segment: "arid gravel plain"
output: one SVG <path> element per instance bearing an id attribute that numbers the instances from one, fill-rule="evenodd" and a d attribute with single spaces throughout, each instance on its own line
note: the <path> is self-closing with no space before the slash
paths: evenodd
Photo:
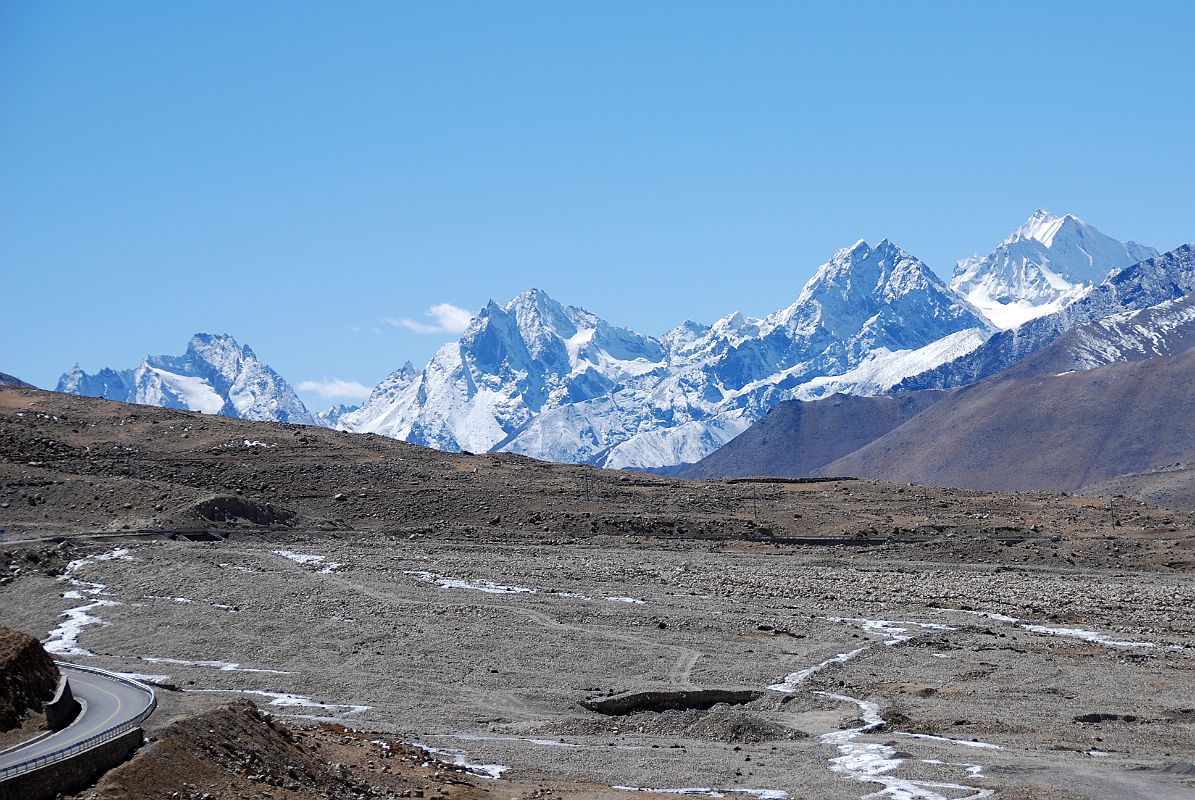
<path id="1" fill-rule="evenodd" d="M 0 404 L 0 623 L 41 635 L 58 657 L 137 674 L 161 685 L 162 708 L 148 721 L 151 736 L 172 720 L 244 698 L 297 727 L 330 720 L 425 748 L 465 765 L 499 796 L 641 797 L 643 790 L 779 798 L 1185 798 L 1195 796 L 1195 519 L 1120 498 L 990 494 L 843 480 L 812 483 L 686 482 L 532 462 L 522 458 L 435 453 L 383 439 L 128 406 L 25 390 L 3 390 Z M 582 703 L 631 693 L 622 714 L 601 714 Z M 712 689 L 735 701 L 708 705 L 696 691 Z"/>

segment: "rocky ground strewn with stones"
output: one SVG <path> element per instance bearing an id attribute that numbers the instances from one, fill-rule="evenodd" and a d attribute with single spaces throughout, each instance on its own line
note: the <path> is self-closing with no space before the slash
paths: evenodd
<path id="1" fill-rule="evenodd" d="M 692 789 L 776 798 L 1180 798 L 1195 793 L 1195 593 L 1192 515 L 1125 500 L 1041 494 L 1003 495 L 845 480 L 813 483 L 687 482 L 494 456 L 437 453 L 376 437 L 226 419 L 6 388 L 0 397 L 0 623 L 40 634 L 60 657 L 143 675 L 163 686 L 151 734 L 169 721 L 248 698 L 288 725 L 340 724 L 439 752 L 439 758 L 469 764 L 479 785 L 510 792 L 636 797 L 641 789 Z M 759 694 L 747 703 L 605 716 L 580 705 L 586 698 L 642 690 L 678 692 L 701 688 L 746 689 Z"/>

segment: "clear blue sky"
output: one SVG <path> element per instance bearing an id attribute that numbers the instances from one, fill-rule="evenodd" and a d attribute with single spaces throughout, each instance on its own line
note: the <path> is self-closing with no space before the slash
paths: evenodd
<path id="1" fill-rule="evenodd" d="M 758 316 L 790 303 L 814 268 L 842 245 L 888 236 L 942 273 L 973 250 L 988 251 L 1038 206 L 1077 213 L 1107 233 L 1168 249 L 1195 238 L 1195 60 L 1183 34 L 1195 28 L 1195 3 L 967 3 L 427 2 L 57 2 L 6 0 L 0 4 L 0 270 L 4 317 L 0 369 L 46 387 L 77 361 L 86 369 L 133 366 L 147 353 L 179 353 L 193 331 L 232 333 L 293 382 L 336 378 L 370 385 L 408 358 L 421 365 L 452 334 L 417 332 L 384 320 L 407 318 L 435 325 L 424 311 L 442 302 L 471 310 L 535 286 L 613 321 L 657 335 L 686 317 L 707 322 L 736 309 Z"/>

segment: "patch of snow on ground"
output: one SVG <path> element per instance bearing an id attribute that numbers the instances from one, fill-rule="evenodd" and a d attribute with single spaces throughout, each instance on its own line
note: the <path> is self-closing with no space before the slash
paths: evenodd
<path id="1" fill-rule="evenodd" d="M 574 748 L 581 748 L 585 745 L 549 739 L 496 735 L 474 734 L 452 734 L 445 737 L 460 741 L 507 741 L 522 742 L 547 747 Z"/>
<path id="2" fill-rule="evenodd" d="M 657 788 L 639 787 L 623 785 L 613 785 L 611 788 L 618 791 L 641 792 L 704 796 L 716 798 L 724 798 L 725 794 L 710 788 L 706 787 L 672 788 Z"/>
<path id="3" fill-rule="evenodd" d="M 1109 647 L 1124 648 L 1155 648 L 1155 644 L 1151 642 L 1145 642 L 1113 639 L 1102 634 L 1077 628 L 1057 627 L 1051 627 L 1035 624 L 1021 624 L 1022 629 L 1041 634 L 1075 638 Z"/>
<path id="4" fill-rule="evenodd" d="M 448 578 L 439 573 L 419 570 L 404 570 L 403 574 L 413 576 L 427 583 L 433 583 L 443 588 L 463 589 L 493 594 L 514 595 L 548 595 L 558 597 L 591 601 L 596 599 L 580 592 L 565 590 L 556 590 L 499 584 L 483 579 L 466 579 Z M 646 600 L 627 596 L 607 596 L 599 599 L 611 602 L 640 605 L 646 605 Z"/>
<path id="5" fill-rule="evenodd" d="M 620 791 L 658 793 L 694 796 L 704 796 L 714 798 L 724 798 L 728 794 L 736 794 L 752 796 L 764 800 L 786 800 L 789 796 L 787 791 L 778 789 L 714 789 L 706 787 L 666 788 L 660 788 L 638 787 L 622 785 L 613 785 L 612 789 Z"/>
<path id="6" fill-rule="evenodd" d="M 460 579 L 446 578 L 438 573 L 423 571 L 405 570 L 403 574 L 414 576 L 425 582 L 434 583 L 444 588 L 457 588 L 493 594 L 537 594 L 539 590 L 518 586 L 506 586 L 479 579 L 464 580 Z"/>
<path id="7" fill-rule="evenodd" d="M 65 568 L 62 579 L 68 579 L 81 568 L 94 563 L 112 560 L 134 560 L 129 554 L 129 548 L 125 547 L 119 547 L 105 553 L 85 557 L 69 562 Z"/>
<path id="8" fill-rule="evenodd" d="M 326 703 L 314 700 L 308 697 L 291 693 L 246 689 L 187 689 L 188 692 L 216 693 L 230 693 L 247 694 L 270 698 L 269 706 L 286 707 L 318 708 L 337 713 L 358 714 L 373 708 L 367 705 Z"/>
<path id="9" fill-rule="evenodd" d="M 269 444 L 255 440 L 247 440 L 243 440 L 244 447 L 251 447 L 272 448 L 277 445 Z"/>
<path id="10" fill-rule="evenodd" d="M 67 610 L 62 613 L 66 618 L 59 626 L 49 632 L 47 639 L 43 641 L 43 647 L 49 653 L 56 655 L 93 656 L 93 652 L 78 645 L 78 638 L 83 628 L 90 625 L 107 625 L 102 619 L 87 612 L 99 607 L 122 605 L 117 601 L 100 598 L 80 606 Z"/>
<path id="11" fill-rule="evenodd" d="M 898 735 L 914 738 L 939 742 L 954 745 L 984 749 L 1003 749 L 998 745 L 975 740 L 963 740 L 929 734 L 900 732 Z"/>
<path id="12" fill-rule="evenodd" d="M 909 630 L 914 627 L 929 630 L 950 631 L 955 629 L 949 626 L 936 623 L 931 623 L 877 620 L 860 618 L 826 617 L 828 621 L 859 625 L 866 633 L 878 635 L 884 638 L 884 645 L 893 646 L 913 639 L 916 634 L 910 634 Z"/>
<path id="13" fill-rule="evenodd" d="M 343 564 L 336 562 L 327 562 L 325 556 L 305 554 L 287 550 L 274 550 L 273 553 L 287 559 L 304 566 L 308 566 L 314 568 L 319 566 L 318 572 L 322 574 L 330 574 L 340 568 Z"/>
<path id="14" fill-rule="evenodd" d="M 221 671 L 232 672 L 260 673 L 286 675 L 291 673 L 286 671 L 262 668 L 242 668 L 239 663 L 216 660 L 195 660 L 161 657 L 149 657 L 143 656 L 139 659 L 150 663 L 200 667 L 217 669 Z"/>
<path id="15" fill-rule="evenodd" d="M 826 617 L 827 621 L 851 624 L 859 627 L 866 633 L 883 637 L 885 646 L 894 646 L 912 639 L 917 635 L 909 632 L 913 627 L 925 630 L 951 631 L 956 629 L 949 626 L 936 623 L 932 623 L 878 620 L 862 618 Z M 869 648 L 865 646 L 848 652 L 840 653 L 817 664 L 789 674 L 780 682 L 767 686 L 769 690 L 787 693 L 794 693 L 797 686 L 813 675 L 830 666 L 845 663 L 863 654 Z"/>
<path id="16" fill-rule="evenodd" d="M 107 552 L 74 560 L 68 563 L 58 580 L 68 582 L 77 588 L 62 593 L 64 599 L 79 600 L 88 595 L 92 598 L 88 603 L 63 611 L 61 616 L 66 618 L 59 626 L 49 632 L 42 644 L 47 652 L 57 655 L 94 656 L 93 652 L 78 645 L 78 638 L 83 628 L 90 625 L 106 625 L 102 619 L 87 612 L 100 607 L 123 605 L 118 601 L 106 599 L 100 596 L 108 594 L 106 584 L 83 581 L 75 577 L 80 570 L 94 563 L 113 560 L 133 560 L 129 553 L 129 549 L 121 547 Z"/>
<path id="17" fill-rule="evenodd" d="M 171 676 L 164 674 L 151 674 L 135 672 L 118 672 L 117 675 L 146 683 L 159 684 L 166 683 L 170 681 Z"/>
<path id="18" fill-rule="evenodd" d="M 816 673 L 830 666 L 837 664 L 842 664 L 866 652 L 867 647 L 863 647 L 831 657 L 815 665 L 787 675 L 782 682 L 767 686 L 769 690 L 786 693 L 794 693 L 798 685 Z"/>
<path id="19" fill-rule="evenodd" d="M 431 747 L 420 743 L 411 743 L 416 747 L 436 756 L 452 758 L 452 763 L 462 768 L 467 772 L 477 776 L 495 780 L 499 779 L 503 773 L 509 770 L 509 766 L 498 764 L 472 764 L 467 761 L 467 756 L 461 751 Z"/>
<path id="20" fill-rule="evenodd" d="M 1014 617 L 998 613 L 968 610 L 962 612 L 1010 624 L 1014 624 L 1021 628 L 1030 632 L 1045 635 L 1075 638 L 1108 647 L 1119 648 L 1153 648 L 1157 646 L 1154 642 L 1149 642 L 1114 639 L 1103 634 L 1096 632 L 1078 628 L 1064 627 L 1054 627 L 1033 623 L 1028 623 Z"/>
<path id="21" fill-rule="evenodd" d="M 963 762 L 946 762 L 939 759 L 920 759 L 921 763 L 938 766 L 951 766 L 960 767 L 966 770 L 971 777 L 976 778 L 984 778 L 984 767 L 981 765 Z"/>
<path id="22" fill-rule="evenodd" d="M 904 761 L 893 748 L 885 744 L 857 741 L 860 737 L 885 725 L 876 703 L 830 692 L 818 691 L 817 695 L 857 706 L 864 724 L 859 727 L 825 733 L 820 738 L 821 743 L 836 747 L 839 755 L 830 761 L 831 770 L 860 782 L 880 784 L 884 789 L 866 796 L 870 798 L 888 797 L 894 800 L 948 800 L 937 790 L 945 789 L 955 792 L 968 792 L 967 796 L 955 798 L 951 800 L 979 800 L 993 795 L 994 791 L 947 782 L 920 781 L 898 778 L 889 774 L 899 768 Z"/>

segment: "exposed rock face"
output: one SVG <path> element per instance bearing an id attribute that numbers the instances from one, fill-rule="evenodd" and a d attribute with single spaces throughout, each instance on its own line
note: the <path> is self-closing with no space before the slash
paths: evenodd
<path id="1" fill-rule="evenodd" d="M 44 703 L 53 697 L 59 678 L 58 670 L 37 639 L 20 631 L 0 626 L 0 732 L 20 726 L 25 715 L 30 711 L 39 711 Z"/>

